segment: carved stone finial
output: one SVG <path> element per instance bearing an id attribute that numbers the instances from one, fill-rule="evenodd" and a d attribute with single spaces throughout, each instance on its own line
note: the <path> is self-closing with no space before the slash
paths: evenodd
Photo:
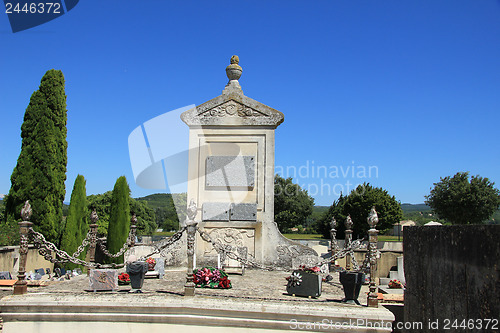
<path id="1" fill-rule="evenodd" d="M 191 199 L 189 206 L 187 208 L 187 215 L 189 220 L 192 221 L 195 219 L 197 212 L 197 207 L 195 202 L 194 199 Z"/>
<path id="2" fill-rule="evenodd" d="M 92 224 L 97 224 L 98 218 L 99 220 L 97 213 L 96 214 L 96 209 L 94 208 L 91 214 L 91 218 Z"/>
<path id="3" fill-rule="evenodd" d="M 353 222 L 350 216 L 351 215 L 348 215 L 345 222 L 346 229 L 349 230 L 352 228 L 353 224 Z"/>
<path id="4" fill-rule="evenodd" d="M 367 219 L 367 221 L 371 228 L 374 229 L 379 221 L 377 212 L 376 211 L 374 205 L 371 209 L 371 210 Z"/>
<path id="5" fill-rule="evenodd" d="M 131 221 L 132 225 L 136 225 L 137 223 L 137 218 L 135 213 L 133 213 L 132 216 Z"/>
<path id="6" fill-rule="evenodd" d="M 29 201 L 28 199 L 25 203 L 25 204 L 21 211 L 21 214 L 23 221 L 29 221 L 31 217 L 32 213 L 31 204 L 30 206 Z"/>
<path id="7" fill-rule="evenodd" d="M 337 226 L 337 221 L 336 221 L 334 216 L 332 216 L 332 218 L 330 222 L 331 229 L 335 229 Z"/>
<path id="8" fill-rule="evenodd" d="M 239 64 L 239 58 L 237 55 L 233 55 L 230 61 L 230 65 L 226 67 L 226 74 L 230 81 L 234 80 L 238 80 L 241 76 L 242 72 L 242 68 Z"/>

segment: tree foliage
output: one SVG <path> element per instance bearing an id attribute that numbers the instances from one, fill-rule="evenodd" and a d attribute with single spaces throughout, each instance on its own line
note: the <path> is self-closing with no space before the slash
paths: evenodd
<path id="1" fill-rule="evenodd" d="M 390 228 L 396 223 L 400 222 L 403 216 L 403 212 L 400 204 L 394 196 L 389 195 L 387 191 L 381 188 L 373 187 L 367 183 L 360 185 L 347 196 L 341 195 L 332 205 L 321 221 L 319 230 L 325 238 L 330 238 L 330 221 L 334 216 L 338 224 L 337 229 L 337 238 L 344 238 L 345 222 L 348 215 L 351 216 L 353 223 L 353 237 L 358 238 L 363 238 L 366 234 L 369 228 L 367 221 L 368 215 L 372 207 L 375 207 L 379 218 L 379 222 L 376 228 L 382 232 Z"/>
<path id="2" fill-rule="evenodd" d="M 469 172 L 459 172 L 452 177 L 440 178 L 440 182 L 434 183 L 434 187 L 426 198 L 426 204 L 430 206 L 436 214 L 440 217 L 451 223 L 458 224 L 478 224 L 487 220 L 493 215 L 500 205 L 500 191 L 494 187 L 494 183 L 485 178 L 478 176 L 469 177 Z"/>
<path id="3" fill-rule="evenodd" d="M 38 90 L 33 93 L 25 113 L 21 130 L 22 144 L 21 151 L 11 177 L 11 187 L 6 201 L 5 220 L 12 224 L 13 220 L 20 220 L 20 211 L 26 200 L 30 200 L 33 211 L 32 220 L 35 230 L 40 231 L 50 242 L 57 242 L 61 230 L 60 225 L 62 218 L 62 207 L 65 195 L 65 187 L 67 159 L 66 123 L 67 119 L 65 84 L 63 73 L 58 70 L 49 70 L 43 77 Z"/>
<path id="4" fill-rule="evenodd" d="M 78 175 L 75 181 L 71 197 L 71 199 L 65 224 L 61 239 L 61 249 L 65 251 L 70 255 L 74 253 L 80 245 L 88 232 L 88 219 L 89 213 L 87 204 L 85 184 L 85 180 L 82 175 Z M 74 264 L 69 263 L 65 265 L 71 269 L 77 266 Z M 85 251 L 78 257 L 85 260 Z"/>
<path id="5" fill-rule="evenodd" d="M 300 225 L 305 225 L 306 221 L 313 211 L 314 203 L 314 199 L 304 190 L 297 184 L 294 184 L 291 177 L 285 179 L 278 175 L 276 175 L 274 181 L 274 219 L 277 224 L 280 231 L 284 232 L 288 229 Z"/>
<path id="6" fill-rule="evenodd" d="M 129 204 L 130 190 L 127 182 L 125 176 L 121 176 L 117 180 L 114 187 L 111 198 L 111 207 L 109 219 L 107 241 L 107 248 L 109 252 L 113 254 L 118 252 L 126 241 L 129 233 L 130 221 L 130 208 Z M 124 257 L 116 258 L 116 262 L 122 262 Z"/>
<path id="7" fill-rule="evenodd" d="M 97 223 L 98 225 L 98 233 L 100 237 L 107 236 L 108 232 L 108 228 L 111 210 L 111 204 L 112 192 L 109 191 L 102 194 L 92 195 L 87 197 L 88 206 L 90 210 L 95 209 L 99 219 Z M 134 212 L 138 220 L 137 223 L 137 233 L 140 235 L 151 235 L 156 230 L 155 213 L 153 209 L 149 207 L 148 203 L 142 200 L 136 200 L 130 197 L 129 199 L 130 212 Z"/>

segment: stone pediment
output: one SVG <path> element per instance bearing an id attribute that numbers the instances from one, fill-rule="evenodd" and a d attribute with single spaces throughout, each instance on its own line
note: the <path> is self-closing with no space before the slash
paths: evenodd
<path id="1" fill-rule="evenodd" d="M 189 126 L 266 126 L 276 127 L 284 121 L 284 115 L 280 112 L 248 97 L 244 96 L 239 86 L 228 85 L 224 91 L 223 94 L 192 109 L 186 111 L 181 115 L 181 119 Z"/>

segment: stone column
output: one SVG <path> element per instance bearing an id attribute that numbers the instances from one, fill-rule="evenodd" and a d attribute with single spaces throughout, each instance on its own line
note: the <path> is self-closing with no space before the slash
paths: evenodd
<path id="1" fill-rule="evenodd" d="M 375 210 L 375 207 L 372 208 L 367 219 L 370 229 L 368 230 L 369 238 L 369 249 L 370 271 L 370 279 L 368 299 L 368 307 L 378 307 L 378 294 L 376 291 L 376 286 L 375 279 L 377 259 L 378 230 L 375 229 L 378 222 L 378 216 Z"/>
<path id="2" fill-rule="evenodd" d="M 348 215 L 345 222 L 345 228 L 346 226 L 345 235 L 345 243 L 344 248 L 347 248 L 351 246 L 352 240 L 352 235 L 353 231 L 351 229 L 353 225 L 353 222 L 350 216 L 351 215 Z M 346 258 L 346 270 L 348 271 L 350 270 L 351 258 L 350 254 L 347 254 L 345 258 Z"/>
<path id="3" fill-rule="evenodd" d="M 185 286 L 184 296 L 195 296 L 195 284 L 193 281 L 193 268 L 194 262 L 193 260 L 195 248 L 195 239 L 197 226 L 197 222 L 195 220 L 197 212 L 197 206 L 192 198 L 187 209 L 187 216 L 188 218 L 186 223 L 187 229 L 187 253 L 188 257 L 187 266 L 186 282 Z"/>
<path id="4" fill-rule="evenodd" d="M 18 295 L 27 294 L 26 267 L 28 248 L 28 233 L 33 223 L 29 222 L 32 212 L 31 207 L 28 200 L 21 211 L 21 214 L 23 221 L 18 223 L 20 227 L 20 250 L 19 248 L 20 257 L 18 275 L 18 279 L 14 286 L 13 294 Z"/>
<path id="5" fill-rule="evenodd" d="M 97 231 L 98 227 L 97 223 L 98 219 L 98 216 L 95 209 L 94 209 L 91 214 L 91 220 L 92 224 L 88 227 L 90 227 L 90 233 L 91 235 L 89 249 L 89 260 L 87 260 L 91 263 L 95 263 L 95 252 L 97 240 Z M 91 274 L 90 273 L 90 266 L 87 271 L 87 275 Z"/>

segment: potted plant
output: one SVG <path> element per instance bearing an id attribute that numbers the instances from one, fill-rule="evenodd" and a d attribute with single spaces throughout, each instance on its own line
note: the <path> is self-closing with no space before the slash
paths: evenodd
<path id="1" fill-rule="evenodd" d="M 340 281 L 343 286 L 344 293 L 345 297 L 341 302 L 350 303 L 354 303 L 360 305 L 358 299 L 360 291 L 362 285 L 365 281 L 365 275 L 363 272 L 349 271 L 340 271 Z"/>
<path id="2" fill-rule="evenodd" d="M 204 288 L 211 288 L 228 289 L 232 287 L 229 279 L 227 274 L 222 270 L 207 266 L 200 269 L 193 270 L 193 281 L 197 287 Z"/>
<path id="3" fill-rule="evenodd" d="M 321 295 L 322 283 L 322 278 L 319 274 L 320 268 L 316 266 L 311 268 L 308 268 L 304 266 L 300 266 L 298 270 L 293 271 L 293 273 L 287 278 L 287 292 L 289 295 L 309 297 L 318 297 Z"/>

